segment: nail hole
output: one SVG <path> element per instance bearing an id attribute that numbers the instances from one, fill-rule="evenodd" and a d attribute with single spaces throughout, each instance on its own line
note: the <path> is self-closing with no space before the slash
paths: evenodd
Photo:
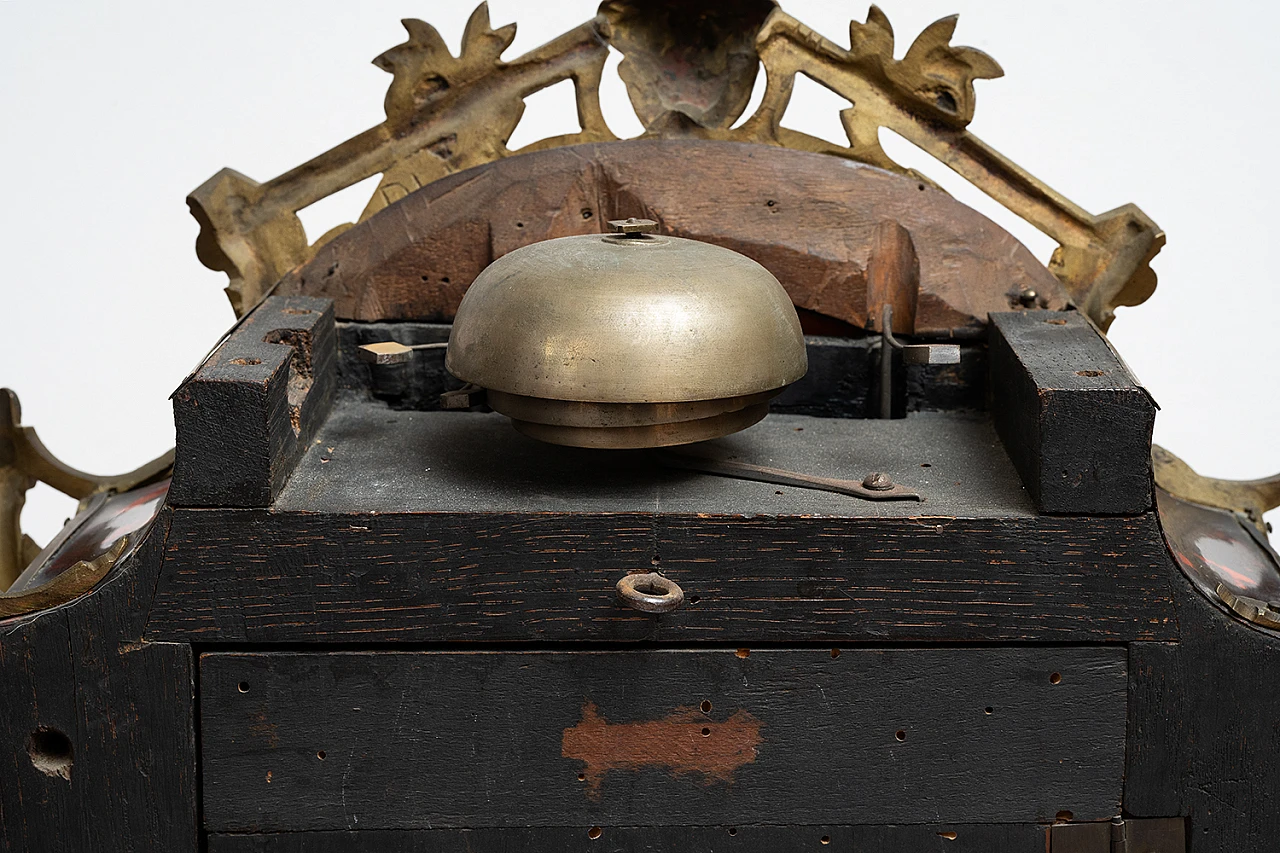
<path id="1" fill-rule="evenodd" d="M 925 185 L 921 183 L 922 184 L 918 184 L 918 190 L 920 191 L 924 191 L 925 189 Z"/>
<path id="2" fill-rule="evenodd" d="M 958 834 L 954 831 L 944 831 L 936 833 L 938 836 L 947 840 L 956 840 Z"/>
<path id="3" fill-rule="evenodd" d="M 993 707 L 988 706 L 984 709 L 984 713 L 987 715 L 991 715 L 994 711 Z"/>
<path id="4" fill-rule="evenodd" d="M 748 658 L 750 654 L 750 650 L 746 648 L 739 648 L 735 653 L 738 658 L 743 659 Z"/>
<path id="5" fill-rule="evenodd" d="M 820 842 L 821 844 L 826 845 L 830 844 L 830 837 L 825 835 L 821 837 Z"/>
<path id="6" fill-rule="evenodd" d="M 839 657 L 841 653 L 838 648 L 832 648 L 830 652 L 830 658 L 835 659 Z"/>
<path id="7" fill-rule="evenodd" d="M 581 215 L 584 220 L 592 219 L 593 214 L 592 210 L 588 209 L 581 209 Z"/>
<path id="8" fill-rule="evenodd" d="M 700 597 L 696 595 L 689 597 L 689 601 L 691 604 L 695 604 L 700 601 Z"/>
<path id="9" fill-rule="evenodd" d="M 1062 680 L 1061 674 L 1057 672 L 1054 672 L 1050 675 L 1049 680 L 1051 684 L 1059 684 Z"/>
<path id="10" fill-rule="evenodd" d="M 578 781 L 582 782 L 586 780 L 586 774 L 584 773 L 579 773 L 577 776 Z"/>
<path id="11" fill-rule="evenodd" d="M 593 840 L 599 839 L 602 834 L 602 829 L 597 826 L 592 826 L 588 831 L 588 837 Z"/>
<path id="12" fill-rule="evenodd" d="M 422 281 L 426 282 L 430 280 L 430 276 L 428 275 L 422 275 L 421 278 Z"/>
<path id="13" fill-rule="evenodd" d="M 700 705 L 700 708 L 703 713 L 710 713 L 712 709 L 712 703 L 708 700 L 703 700 Z"/>
<path id="14" fill-rule="evenodd" d="M 516 225 L 517 228 L 521 228 L 521 230 L 524 226 L 524 222 L 517 222 Z M 598 837 L 598 835 L 596 836 L 592 836 L 594 837 Z"/>
<path id="15" fill-rule="evenodd" d="M 775 206 L 777 201 L 773 200 L 767 200 L 766 202 L 766 206 L 771 208 Z"/>
<path id="16" fill-rule="evenodd" d="M 775 495 L 783 495 L 783 493 L 781 490 L 777 490 L 776 492 L 775 490 Z"/>
<path id="17" fill-rule="evenodd" d="M 736 836 L 737 832 L 737 827 L 729 827 L 727 831 L 730 836 Z"/>
<path id="18" fill-rule="evenodd" d="M 250 686 L 247 681 L 242 681 L 238 683 L 237 688 L 240 693 L 248 693 Z"/>
<path id="19" fill-rule="evenodd" d="M 896 740 L 900 742 L 904 742 L 906 738 L 906 734 L 905 730 L 898 730 L 895 734 Z"/>
<path id="20" fill-rule="evenodd" d="M 72 746 L 68 737 L 59 730 L 49 727 L 40 727 L 29 735 L 27 750 L 33 766 L 36 770 L 48 776 L 70 780 L 72 764 Z"/>
<path id="21" fill-rule="evenodd" d="M 1056 813 L 1056 820 L 1062 822 L 1070 822 L 1073 818 L 1073 813 L 1068 810 L 1063 810 Z"/>
<path id="22" fill-rule="evenodd" d="M 701 731 L 702 737 L 709 737 L 711 731 L 709 727 L 704 727 Z"/>
<path id="23" fill-rule="evenodd" d="M 451 279 L 447 276 L 445 276 L 441 278 L 441 282 L 445 284 L 449 284 Z"/>
<path id="24" fill-rule="evenodd" d="M 326 759 L 326 752 L 323 750 L 321 750 L 316 753 L 318 759 L 322 761 Z"/>
<path id="25" fill-rule="evenodd" d="M 260 359 L 254 358 L 237 358 L 231 360 L 230 363 L 236 365 L 259 365 L 262 363 Z"/>

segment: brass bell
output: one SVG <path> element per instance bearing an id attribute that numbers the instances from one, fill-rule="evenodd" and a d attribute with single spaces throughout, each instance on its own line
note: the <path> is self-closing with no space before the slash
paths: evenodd
<path id="1" fill-rule="evenodd" d="M 447 349 L 446 368 L 458 378 L 486 389 L 490 407 L 511 418 L 520 432 L 551 443 L 593 448 L 637 448 L 676 445 L 719 437 L 749 427 L 767 415 L 769 400 L 807 372 L 807 356 L 799 319 L 786 291 L 766 268 L 737 252 L 699 241 L 655 234 L 656 222 L 630 218 L 609 223 L 616 233 L 558 238 L 524 246 L 494 261 L 472 282 L 457 311 Z"/>

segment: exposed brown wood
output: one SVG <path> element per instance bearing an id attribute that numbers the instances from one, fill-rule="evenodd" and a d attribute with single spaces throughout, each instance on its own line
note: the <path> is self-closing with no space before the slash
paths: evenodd
<path id="1" fill-rule="evenodd" d="M 875 330 L 881 329 L 882 307 L 887 304 L 892 308 L 892 331 L 896 334 L 911 334 L 915 332 L 915 317 L 919 295 L 920 279 L 919 260 L 909 232 L 895 221 L 886 219 L 880 222 L 875 229 L 872 250 L 867 269 L 867 311 L 865 328 Z"/>
<path id="2" fill-rule="evenodd" d="M 1066 306 L 1064 287 L 1011 235 L 946 194 L 907 177 L 813 153 L 748 144 L 687 140 L 646 140 L 573 146 L 513 157 L 443 178 L 413 193 L 321 247 L 313 260 L 285 276 L 278 292 L 333 297 L 339 319 L 448 321 L 473 278 L 493 259 L 525 244 L 561 236 L 602 232 L 605 220 L 641 216 L 660 221 L 665 232 L 734 248 L 761 263 L 778 277 L 799 307 L 862 327 L 867 316 L 867 271 L 881 221 L 892 219 L 905 229 L 919 256 L 920 295 L 914 331 L 926 335 L 978 335 L 989 312 L 1011 310 L 1023 288 L 1035 289 L 1052 309 Z"/>

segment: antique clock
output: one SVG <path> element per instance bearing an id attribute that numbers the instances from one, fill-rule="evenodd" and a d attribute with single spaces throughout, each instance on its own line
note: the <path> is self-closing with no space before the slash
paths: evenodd
<path id="1" fill-rule="evenodd" d="M 1275 850 L 1279 833 L 1280 572 L 1262 514 L 1280 503 L 1280 477 L 1241 483 L 1203 478 L 1150 440 L 1157 407 L 1106 339 L 1116 308 L 1149 298 L 1164 233 L 1135 205 L 1096 215 L 1083 210 L 970 134 L 975 80 L 1002 74 L 984 52 L 951 45 L 954 17 L 932 24 L 895 60 L 893 28 L 875 6 L 841 46 L 768 3 L 604 1 L 594 19 L 518 59 L 500 59 L 515 34 L 476 9 L 455 57 L 430 25 L 407 19 L 408 39 L 376 59 L 392 76 L 384 122 L 265 184 L 225 169 L 190 194 L 202 262 L 227 274 L 238 322 L 173 394 L 177 448 L 134 473 L 98 478 L 61 464 L 23 423 L 14 393 L 0 400 L 0 734 L 0 848 L 39 851 L 927 851 L 1009 853 L 1155 853 Z M 1059 243 L 1047 268 L 1007 232 L 884 154 L 879 129 L 897 131 Z M 530 94 L 567 79 L 575 88 L 581 131 L 511 151 L 506 145 Z M 781 125 L 797 73 L 847 98 L 844 147 Z M 374 174 L 381 182 L 359 220 L 308 243 L 296 211 Z M 24 493 L 38 480 L 81 500 L 78 514 L 43 548 L 20 531 Z M 597 85 L 611 47 L 645 133 L 619 141 L 603 122 Z M 760 106 L 741 122 L 757 73 L 766 80 Z"/>

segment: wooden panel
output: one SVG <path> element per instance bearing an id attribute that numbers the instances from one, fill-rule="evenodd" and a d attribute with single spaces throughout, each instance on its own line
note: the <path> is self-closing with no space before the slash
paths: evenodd
<path id="1" fill-rule="evenodd" d="M 626 641 L 761 643 L 774 641 L 1113 640 L 1176 638 L 1158 530 L 1151 515 L 1130 519 L 1051 518 L 1025 519 L 835 519 L 792 517 L 755 518 L 608 514 L 568 517 L 551 514 L 352 514 L 176 511 L 163 574 L 150 612 L 149 637 L 206 642 Z M 659 618 L 621 607 L 613 586 L 628 570 L 651 569 L 655 563 L 685 590 L 686 606 Z"/>
<path id="2" fill-rule="evenodd" d="M 549 853 L 672 853 L 775 853 L 791 850 L 841 851 L 845 853 L 1045 853 L 1045 828 L 1034 824 L 939 824 L 904 826 L 852 826 L 580 827 L 343 831 L 324 831 L 293 833 L 210 834 L 208 853 Z"/>
<path id="3" fill-rule="evenodd" d="M 335 384 L 336 345 L 331 301 L 298 297 L 271 297 L 246 317 L 172 396 L 177 440 L 174 474 L 167 501 L 174 506 L 266 506 L 277 495 L 329 410 Z"/>
<path id="4" fill-rule="evenodd" d="M 124 558 L 99 587 L 63 607 L 0 623 L 0 850 L 30 853 L 150 853 L 154 851 L 193 853 L 198 849 L 192 653 L 188 645 L 139 642 L 167 519 L 162 514 L 138 552 Z M 35 752 L 32 735 L 44 732 Z"/>
<path id="5" fill-rule="evenodd" d="M 915 327 L 916 333 L 980 337 L 989 311 L 1011 311 L 1023 289 L 1035 289 L 1049 308 L 1065 308 L 1068 299 L 1061 284 L 1024 246 L 994 223 L 940 191 L 903 176 L 824 155 L 756 145 L 684 139 L 629 141 L 559 148 L 508 158 L 447 177 L 420 189 L 320 248 L 313 260 L 284 276 L 279 291 L 334 298 L 339 319 L 449 321 L 471 281 L 491 260 L 528 243 L 575 234 L 599 233 L 607 220 L 639 215 L 660 221 L 665 233 L 700 239 L 739 251 L 765 266 L 782 282 L 797 306 L 859 326 L 866 321 L 867 268 L 880 224 L 890 219 L 907 230 L 919 256 L 920 290 Z"/>
<path id="6" fill-rule="evenodd" d="M 1152 507 L 1151 436 L 1157 407 L 1092 325 L 1075 312 L 993 313 L 989 355 L 992 414 L 1001 437 L 1030 494 L 1042 512 L 1081 514 L 1132 514 L 1146 511 Z"/>
<path id="7" fill-rule="evenodd" d="M 338 323 L 339 350 L 338 381 L 342 388 L 366 393 L 396 409 L 439 410 L 439 394 L 463 384 L 445 371 L 443 350 L 419 351 L 410 362 L 391 365 L 372 365 L 358 358 L 356 351 L 360 344 L 392 340 L 410 345 L 449 340 L 450 325 L 406 322 L 398 323 Z M 807 335 L 808 372 L 771 402 L 771 411 L 834 418 L 878 417 L 879 337 L 846 338 Z M 961 362 L 956 365 L 905 365 L 896 378 L 894 390 L 904 398 L 895 403 L 896 408 L 911 411 L 979 411 L 984 410 L 987 368 L 985 346 L 975 343 L 961 345 Z"/>
<path id="8" fill-rule="evenodd" d="M 1067 809 L 1081 820 L 1105 819 L 1119 811 L 1125 734 L 1126 658 L 1124 648 L 1007 648 L 773 651 L 516 652 L 220 653 L 201 656 L 201 737 L 204 821 L 210 831 L 635 825 L 639 814 L 648 825 L 881 823 L 1042 822 Z"/>

